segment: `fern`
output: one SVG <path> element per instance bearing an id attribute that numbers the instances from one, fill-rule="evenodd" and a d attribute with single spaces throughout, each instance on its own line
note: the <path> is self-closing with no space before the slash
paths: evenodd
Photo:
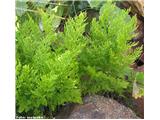
<path id="1" fill-rule="evenodd" d="M 77 57 L 84 45 L 77 42 L 83 37 L 82 33 L 84 30 L 84 21 L 86 15 L 82 14 L 74 19 L 68 21 L 66 25 L 66 29 L 64 35 L 58 35 L 52 31 L 52 25 L 50 21 L 52 20 L 52 15 L 49 19 L 48 17 L 49 16 L 41 11 L 42 15 L 43 25 L 45 32 L 41 32 L 38 26 L 30 16 L 29 20 L 20 25 L 18 30 L 16 34 L 17 39 L 16 44 L 16 58 L 17 62 L 16 69 L 16 98 L 18 110 L 19 113 L 26 112 L 26 113 L 32 111 L 34 115 L 42 115 L 41 107 L 48 106 L 53 112 L 57 106 L 62 105 L 67 102 L 72 102 L 81 103 L 81 93 L 79 88 L 77 87 L 79 84 L 78 68 Z M 63 40 L 66 39 L 63 45 L 66 49 L 62 51 L 63 50 L 55 50 L 55 52 L 51 52 L 51 45 L 53 41 L 55 42 L 60 41 L 57 39 L 61 36 Z M 68 34 L 69 30 L 75 33 L 78 41 L 74 42 L 76 38 L 70 39 L 68 38 L 72 38 L 72 34 Z M 79 28 L 73 28 L 73 24 L 75 26 L 79 26 Z"/>
<path id="2" fill-rule="evenodd" d="M 32 113 L 32 115 L 43 115 L 44 107 L 48 107 L 51 111 L 55 111 L 57 106 L 70 102 L 77 103 L 82 103 L 81 96 L 89 93 L 107 92 L 109 91 L 118 93 L 122 95 L 124 90 L 127 90 L 129 84 L 132 84 L 123 77 L 133 70 L 129 67 L 139 55 L 141 51 L 141 47 L 132 51 L 132 47 L 137 43 L 129 43 L 129 40 L 136 36 L 134 32 L 136 28 L 136 18 L 134 15 L 132 18 L 128 15 L 129 11 L 127 10 L 121 10 L 109 1 L 100 10 L 99 20 L 93 19 L 90 26 L 89 36 L 82 35 L 85 31 L 86 24 L 86 13 L 82 13 L 74 18 L 69 18 L 65 25 L 63 33 L 56 33 L 53 29 L 52 21 L 54 18 L 54 14 L 50 15 L 40 10 L 40 14 L 44 31 L 41 31 L 37 23 L 29 16 L 25 21 L 18 24 L 16 32 L 16 101 L 17 113 Z"/>
<path id="3" fill-rule="evenodd" d="M 136 18 L 134 15 L 132 18 L 128 15 L 129 11 L 127 10 L 121 10 L 115 6 L 115 5 L 110 2 L 108 2 L 101 8 L 100 13 L 99 20 L 93 19 L 91 25 L 89 38 L 88 36 L 87 41 L 87 45 L 83 50 L 83 51 L 80 56 L 80 60 L 79 64 L 80 68 L 81 84 L 82 90 L 84 94 L 89 93 L 95 93 L 99 92 L 104 91 L 116 92 L 120 94 L 126 89 L 129 83 L 125 80 L 124 75 L 125 75 L 132 69 L 129 67 L 139 55 L 141 51 L 141 48 L 137 48 L 135 51 L 131 52 L 131 48 L 136 44 L 134 43 L 129 43 L 129 39 L 130 40 L 136 35 L 134 32 L 136 28 Z M 89 76 L 88 77 L 87 81 L 83 79 L 87 76 Z"/>

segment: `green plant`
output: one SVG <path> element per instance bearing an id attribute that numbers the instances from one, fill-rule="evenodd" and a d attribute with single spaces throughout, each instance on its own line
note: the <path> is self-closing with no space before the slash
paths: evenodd
<path id="1" fill-rule="evenodd" d="M 131 48 L 137 43 L 129 43 L 129 40 L 135 36 L 134 30 L 136 29 L 136 17 L 129 18 L 128 11 L 119 9 L 113 4 L 108 1 L 101 9 L 99 19 L 93 19 L 90 25 L 89 35 L 85 36 L 82 34 L 85 32 L 86 22 L 86 14 L 82 13 L 74 18 L 69 18 L 65 24 L 63 33 L 56 33 L 53 28 L 53 20 L 55 16 L 41 11 L 39 11 L 44 31 L 40 30 L 38 23 L 34 21 L 30 15 L 27 15 L 27 19 L 23 22 L 17 22 L 16 31 L 16 105 L 18 113 L 32 113 L 32 115 L 42 115 L 44 111 L 42 107 L 47 107 L 54 112 L 57 106 L 70 102 L 80 103 L 82 102 L 81 97 L 82 94 L 104 92 L 106 91 L 119 93 L 121 95 L 127 88 L 130 83 L 129 81 L 125 80 L 124 76 L 129 74 L 131 70 L 130 66 L 139 55 L 141 51 L 141 48 L 137 48 L 133 52 Z"/>
<path id="2" fill-rule="evenodd" d="M 80 56 L 79 64 L 80 68 L 81 84 L 81 88 L 84 94 L 89 93 L 94 93 L 110 91 L 111 92 L 115 92 L 119 94 L 122 94 L 124 90 L 126 90 L 129 84 L 129 81 L 125 80 L 125 75 L 129 75 L 128 72 L 133 70 L 130 67 L 130 66 L 140 54 L 141 50 L 141 47 L 136 49 L 133 52 L 132 47 L 136 45 L 136 43 L 130 43 L 129 40 L 130 40 L 137 35 L 134 32 L 136 28 L 136 15 L 131 18 L 128 14 L 130 10 L 122 10 L 120 9 L 110 2 L 108 2 L 100 9 L 100 13 L 99 20 L 94 19 L 92 20 L 89 35 L 87 38 L 87 44 Z"/>
<path id="3" fill-rule="evenodd" d="M 83 33 L 85 25 L 84 21 L 85 16 L 83 13 L 74 19 L 70 19 L 66 24 L 65 31 L 63 34 L 57 34 L 52 31 L 52 16 L 49 16 L 41 11 L 44 30 L 44 32 L 40 31 L 38 26 L 30 16 L 27 22 L 20 24 L 16 33 L 16 102 L 18 113 L 26 112 L 32 112 L 32 115 L 42 115 L 43 111 L 41 110 L 43 106 L 48 106 L 50 110 L 54 111 L 57 105 L 62 105 L 67 102 L 72 102 L 81 103 L 81 93 L 78 87 L 79 83 L 78 68 L 78 64 L 76 59 L 81 50 L 85 44 L 80 41 L 84 41 L 82 33 Z M 60 43 L 61 39 L 65 39 L 64 44 L 60 44 L 58 45 L 53 43 Z M 51 44 L 53 45 L 51 51 Z M 70 32 L 75 34 L 70 34 Z"/>
<path id="4" fill-rule="evenodd" d="M 136 72 L 135 74 L 134 72 L 133 78 L 134 76 L 133 80 L 134 79 L 133 83 L 133 87 L 132 96 L 136 99 L 140 97 L 144 96 L 144 73 L 142 72 Z"/>

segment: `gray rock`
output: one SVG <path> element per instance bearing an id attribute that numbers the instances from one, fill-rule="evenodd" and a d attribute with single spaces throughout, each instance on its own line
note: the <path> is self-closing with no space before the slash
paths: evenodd
<path id="1" fill-rule="evenodd" d="M 129 108 L 128 108 L 114 100 L 110 98 L 106 98 L 102 96 L 96 95 L 92 96 L 86 96 L 83 101 L 85 102 L 82 105 L 78 104 L 72 105 L 66 109 L 66 107 L 55 117 L 57 118 L 61 118 L 78 119 L 134 119 L 138 118 L 137 119 L 140 117 L 137 117 L 135 113 Z"/>

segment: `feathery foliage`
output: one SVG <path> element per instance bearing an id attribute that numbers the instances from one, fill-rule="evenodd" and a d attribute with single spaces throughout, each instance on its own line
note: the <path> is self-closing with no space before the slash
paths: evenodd
<path id="1" fill-rule="evenodd" d="M 119 9 L 108 1 L 101 9 L 99 19 L 93 19 L 91 23 L 89 34 L 88 36 L 84 36 L 86 24 L 86 14 L 82 13 L 74 18 L 69 18 L 65 25 L 63 33 L 56 33 L 53 29 L 52 19 L 55 17 L 47 14 L 42 11 L 40 12 L 44 31 L 41 31 L 37 23 L 29 16 L 25 22 L 18 24 L 16 32 L 16 106 L 18 110 L 18 113 L 32 113 L 32 115 L 43 115 L 43 107 L 49 107 L 50 110 L 54 111 L 57 106 L 70 102 L 80 103 L 82 102 L 81 97 L 82 94 L 103 92 L 107 91 L 119 93 L 121 95 L 127 88 L 130 83 L 125 80 L 124 76 L 129 75 L 130 67 L 129 67 L 140 54 L 141 48 L 131 51 L 131 49 L 135 44 L 129 42 L 136 34 L 133 32 L 136 28 L 136 18 L 135 16 L 131 18 L 128 14 L 128 11 Z"/>
<path id="2" fill-rule="evenodd" d="M 84 30 L 85 25 L 84 21 L 86 15 L 82 14 L 74 19 L 70 20 L 67 22 L 64 34 L 57 34 L 52 31 L 52 26 L 50 21 L 52 21 L 52 17 L 48 18 L 46 14 L 42 12 L 42 17 L 43 25 L 45 32 L 40 32 L 38 25 L 34 22 L 32 18 L 20 25 L 16 34 L 16 77 L 16 98 L 18 110 L 19 113 L 24 112 L 33 111 L 33 115 L 41 115 L 41 107 L 47 106 L 54 111 L 57 105 L 62 105 L 67 102 L 72 102 L 81 103 L 81 96 L 80 89 L 76 87 L 79 83 L 79 77 L 77 73 L 78 71 L 78 64 L 76 59 L 82 48 L 83 48 L 84 44 L 79 42 L 83 37 L 82 33 Z M 63 45 L 52 44 L 58 48 L 56 50 L 54 47 L 54 52 L 51 50 L 51 43 L 57 43 L 62 40 L 58 38 L 60 38 L 61 36 L 65 41 Z M 76 34 L 73 36 L 70 32 Z M 77 28 L 75 27 L 80 26 Z"/>
<path id="3" fill-rule="evenodd" d="M 125 80 L 124 75 L 128 75 L 128 71 L 131 71 L 130 65 L 132 64 L 139 55 L 141 51 L 141 48 L 137 48 L 137 49 L 131 52 L 131 48 L 136 44 L 134 43 L 129 43 L 129 39 L 130 40 L 136 35 L 134 32 L 136 28 L 136 18 L 135 16 L 131 18 L 128 14 L 128 10 L 122 10 L 120 9 L 110 2 L 108 2 L 100 9 L 100 13 L 99 20 L 93 19 L 91 25 L 89 38 L 88 36 L 87 40 L 87 44 L 80 56 L 80 66 L 81 85 L 83 93 L 95 93 L 99 92 L 104 91 L 116 92 L 120 94 L 126 89 L 129 83 Z M 86 81 L 85 78 L 89 78 Z"/>

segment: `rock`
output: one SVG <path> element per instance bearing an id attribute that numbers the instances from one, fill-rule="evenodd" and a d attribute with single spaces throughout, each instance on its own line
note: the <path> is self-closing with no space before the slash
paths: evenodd
<path id="1" fill-rule="evenodd" d="M 70 114 L 65 118 L 71 119 L 121 119 L 119 118 L 128 119 L 133 119 L 138 118 L 134 112 L 129 108 L 128 108 L 114 100 L 110 98 L 102 97 L 104 96 L 95 95 L 93 96 L 88 96 L 84 97 L 83 103 L 82 105 L 78 104 L 75 104 L 70 110 Z M 64 118 L 63 116 L 60 116 L 60 114 L 62 115 L 64 115 L 60 113 L 56 118 Z M 61 110 L 64 112 L 66 111 Z"/>
<path id="2" fill-rule="evenodd" d="M 144 16 L 144 0 L 129 0 L 127 1 L 119 1 L 118 0 L 117 5 L 122 8 L 128 8 L 126 9 L 131 8 L 131 12 L 132 14 L 136 14 L 139 16 L 137 17 Z"/>

